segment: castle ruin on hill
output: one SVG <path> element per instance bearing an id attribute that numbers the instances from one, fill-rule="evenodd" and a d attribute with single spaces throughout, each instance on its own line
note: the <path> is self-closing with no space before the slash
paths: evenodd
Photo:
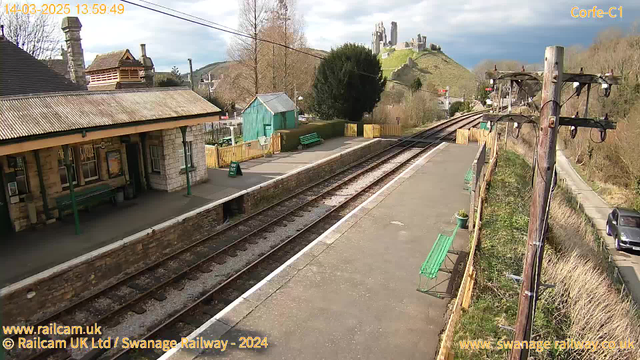
<path id="1" fill-rule="evenodd" d="M 405 41 L 398 43 L 398 27 L 396 21 L 391 21 L 391 31 L 389 39 L 388 41 L 386 31 L 383 22 L 376 23 L 372 35 L 371 47 L 372 53 L 376 55 L 381 53 L 386 48 L 391 48 L 391 51 L 395 50 L 412 49 L 417 52 L 427 49 L 426 37 L 418 33 L 416 38 L 412 38 L 410 42 L 405 42 Z M 429 44 L 428 48 L 435 51 L 441 51 L 441 46 L 434 44 Z"/>

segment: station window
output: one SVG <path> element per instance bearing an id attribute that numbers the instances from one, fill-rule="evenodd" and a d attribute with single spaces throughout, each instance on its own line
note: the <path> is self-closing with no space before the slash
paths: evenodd
<path id="1" fill-rule="evenodd" d="M 8 158 L 9 168 L 13 169 L 13 173 L 9 182 L 9 195 L 11 196 L 28 194 L 29 190 L 27 176 L 26 160 L 24 156 L 10 156 Z"/>
<path id="2" fill-rule="evenodd" d="M 27 178 L 27 174 L 25 158 L 24 156 L 19 156 L 21 157 L 17 157 L 17 166 L 15 170 L 16 178 L 18 189 L 19 194 L 27 194 L 29 191 Z"/>
<path id="3" fill-rule="evenodd" d="M 187 142 L 186 146 L 187 154 L 187 158 L 189 168 L 193 167 L 192 160 L 192 142 Z M 184 150 L 182 146 L 178 151 L 178 154 L 180 158 L 181 168 L 182 169 L 186 168 L 185 167 L 185 161 Z"/>
<path id="4" fill-rule="evenodd" d="M 150 147 L 151 167 L 153 172 L 161 172 L 161 147 L 156 145 L 151 145 Z M 180 163 L 184 163 L 184 158 L 182 158 L 182 162 Z"/>
<path id="5" fill-rule="evenodd" d="M 64 152 L 62 148 L 58 151 L 58 162 L 60 181 L 63 188 L 69 186 L 69 178 L 72 178 L 73 183 L 77 185 L 77 178 L 75 170 L 75 161 L 71 147 L 69 150 L 69 158 L 71 165 L 71 177 L 67 172 L 66 166 L 64 164 Z"/>
<path id="6" fill-rule="evenodd" d="M 98 170 L 97 159 L 95 151 L 93 145 L 84 145 L 80 147 L 81 164 L 81 168 L 84 179 L 86 181 L 97 179 L 99 176 Z"/>

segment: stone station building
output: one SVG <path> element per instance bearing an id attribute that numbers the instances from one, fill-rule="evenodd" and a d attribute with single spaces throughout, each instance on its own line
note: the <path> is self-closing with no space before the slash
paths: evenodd
<path id="1" fill-rule="evenodd" d="M 0 235 L 51 222 L 69 212 L 73 212 L 78 233 L 77 209 L 108 200 L 116 202 L 149 189 L 173 191 L 207 180 L 207 174 L 203 123 L 218 121 L 220 110 L 186 87 L 137 89 L 102 91 L 87 91 L 83 54 L 79 34 L 81 26 L 78 18 L 63 19 L 63 30 L 66 36 L 70 74 L 68 78 L 54 71 L 0 35 L 0 185 Z"/>

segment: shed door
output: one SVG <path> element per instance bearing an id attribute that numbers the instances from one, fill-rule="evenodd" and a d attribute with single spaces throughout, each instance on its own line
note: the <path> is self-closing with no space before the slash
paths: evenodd
<path id="1" fill-rule="evenodd" d="M 0 168 L 0 235 L 9 234 L 12 230 L 12 226 L 9 214 L 7 199 L 5 195 L 5 184 L 2 180 L 2 172 Z"/>
<path id="2" fill-rule="evenodd" d="M 272 135 L 272 128 L 271 124 L 264 124 L 264 136 L 269 137 Z"/>

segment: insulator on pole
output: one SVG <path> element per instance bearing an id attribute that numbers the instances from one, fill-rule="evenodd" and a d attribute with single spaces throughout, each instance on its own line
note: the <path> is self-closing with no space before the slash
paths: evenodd
<path id="1" fill-rule="evenodd" d="M 570 135 L 572 139 L 575 139 L 576 136 L 578 131 L 577 127 L 573 126 L 571 126 L 570 131 Z"/>

